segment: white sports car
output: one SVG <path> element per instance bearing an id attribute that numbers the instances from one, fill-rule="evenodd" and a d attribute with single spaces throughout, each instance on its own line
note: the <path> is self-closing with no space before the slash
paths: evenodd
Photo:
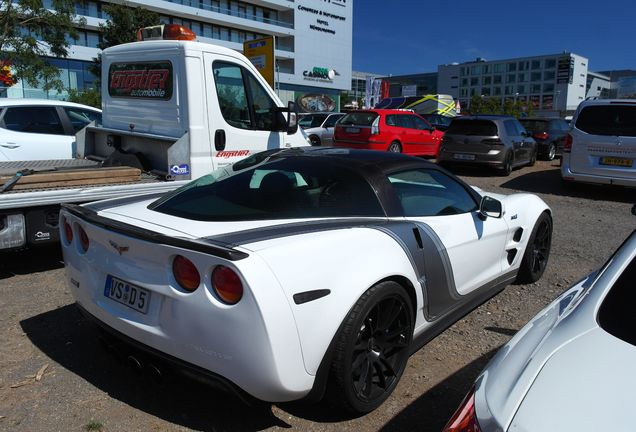
<path id="1" fill-rule="evenodd" d="M 81 206 L 65 205 L 59 218 L 68 283 L 80 309 L 106 333 L 131 345 L 130 361 L 156 373 L 166 366 L 222 384 L 243 396 L 271 402 L 321 399 L 327 388 L 346 409 L 365 413 L 378 407 L 396 387 L 410 354 L 513 281 L 531 282 L 540 278 L 548 261 L 552 229 L 551 211 L 541 199 L 528 193 L 503 196 L 480 193 L 435 164 L 400 154 L 317 147 L 265 151 L 199 179 L 163 197 L 139 197 L 105 201 Z"/>

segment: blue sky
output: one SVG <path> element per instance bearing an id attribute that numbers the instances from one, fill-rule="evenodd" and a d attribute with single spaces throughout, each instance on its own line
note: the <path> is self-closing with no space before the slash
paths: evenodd
<path id="1" fill-rule="evenodd" d="M 462 0 L 441 1 L 403 0 L 355 0 L 353 28 L 353 70 L 384 75 L 399 75 L 424 72 L 436 72 L 438 64 L 470 61 L 480 57 L 490 60 L 559 53 L 563 51 L 573 52 L 589 59 L 589 70 L 636 69 L 636 0 L 595 1 L 553 0 L 509 1 L 493 0 L 470 1 Z"/>

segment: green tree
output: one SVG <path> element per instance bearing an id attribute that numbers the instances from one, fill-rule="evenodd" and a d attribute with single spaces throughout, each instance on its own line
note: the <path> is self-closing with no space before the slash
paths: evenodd
<path id="1" fill-rule="evenodd" d="M 514 116 L 518 118 L 522 116 L 530 116 L 532 112 L 532 107 L 524 101 L 518 100 L 516 101 L 510 98 L 502 99 L 498 97 L 493 97 L 473 96 L 471 99 L 469 110 L 471 114 L 483 114 L 506 115 Z"/>
<path id="2" fill-rule="evenodd" d="M 160 24 L 159 18 L 159 14 L 140 7 L 132 8 L 125 4 L 103 3 L 103 11 L 107 13 L 110 18 L 103 24 L 99 25 L 102 36 L 102 38 L 98 46 L 102 50 L 112 46 L 136 41 L 136 35 L 139 28 L 156 25 Z M 98 83 L 101 76 L 101 53 L 98 57 L 93 59 L 94 63 L 90 68 L 91 72 L 98 77 Z"/>
<path id="3" fill-rule="evenodd" d="M 96 108 L 101 108 L 101 94 L 98 89 L 91 88 L 83 90 L 72 89 L 68 89 L 68 95 L 67 99 L 68 101 L 82 104 L 92 106 Z"/>
<path id="4" fill-rule="evenodd" d="M 85 25 L 85 20 L 77 18 L 75 14 L 75 5 L 73 0 L 51 0 L 51 4 L 45 7 L 42 0 L 0 0 L 0 60 L 11 64 L 14 80 L 23 80 L 32 87 L 40 86 L 45 90 L 55 89 L 61 92 L 64 87 L 59 75 L 59 69 L 46 61 L 43 57 L 66 57 L 68 53 L 69 39 L 78 39 L 77 26 Z"/>

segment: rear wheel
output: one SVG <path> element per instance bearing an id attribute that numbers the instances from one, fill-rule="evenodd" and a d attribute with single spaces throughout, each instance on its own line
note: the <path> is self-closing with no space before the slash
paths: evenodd
<path id="1" fill-rule="evenodd" d="M 388 153 L 389 152 L 401 153 L 402 149 L 400 144 L 398 141 L 394 141 L 389 145 L 388 149 Z"/>
<path id="2" fill-rule="evenodd" d="M 319 137 L 316 135 L 311 135 L 308 137 L 312 146 L 319 146 L 321 145 L 321 141 Z"/>
<path id="3" fill-rule="evenodd" d="M 551 248 L 552 226 L 552 221 L 550 216 L 545 211 L 539 217 L 530 236 L 519 270 L 517 277 L 517 282 L 522 283 L 530 283 L 535 282 L 540 279 L 546 268 Z"/>
<path id="4" fill-rule="evenodd" d="M 504 162 L 501 168 L 501 175 L 505 176 L 509 176 L 511 174 L 512 170 L 513 157 L 511 152 L 508 152 L 508 153 L 505 158 Z"/>
<path id="5" fill-rule="evenodd" d="M 406 366 L 413 334 L 414 322 L 411 299 L 402 286 L 391 280 L 375 285 L 364 293 L 349 312 L 337 336 L 334 358 L 332 363 L 333 397 L 335 402 L 349 411 L 357 413 L 367 413 L 381 405 L 389 396 L 395 388 Z"/>

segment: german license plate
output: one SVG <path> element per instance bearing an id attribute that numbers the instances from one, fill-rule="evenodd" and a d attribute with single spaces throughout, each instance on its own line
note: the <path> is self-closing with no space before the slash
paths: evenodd
<path id="1" fill-rule="evenodd" d="M 602 157 L 599 162 L 601 165 L 605 165 L 625 167 L 632 167 L 633 163 L 632 159 L 621 158 L 609 157 Z"/>
<path id="2" fill-rule="evenodd" d="M 148 308 L 150 300 L 150 291 L 117 278 L 110 275 L 108 275 L 106 279 L 104 294 L 107 297 L 113 300 L 144 314 L 148 313 Z"/>
<path id="3" fill-rule="evenodd" d="M 469 154 L 454 154 L 453 157 L 454 159 L 463 160 L 473 160 L 475 159 L 475 155 Z"/>
<path id="4" fill-rule="evenodd" d="M 345 129 L 347 133 L 358 133 L 360 132 L 360 128 L 350 127 L 348 127 Z"/>

